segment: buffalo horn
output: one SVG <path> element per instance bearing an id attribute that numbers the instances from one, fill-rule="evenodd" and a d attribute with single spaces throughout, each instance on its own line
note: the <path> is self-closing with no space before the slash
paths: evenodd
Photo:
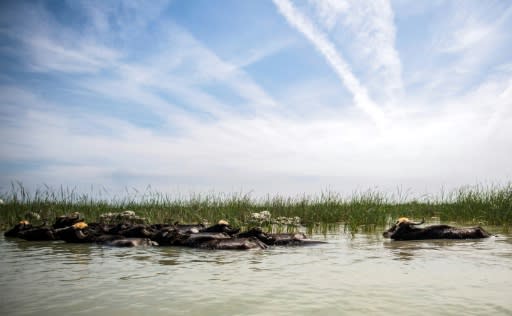
<path id="1" fill-rule="evenodd" d="M 410 225 L 420 225 L 424 223 L 425 222 L 424 218 L 420 221 L 422 222 L 409 222 Z"/>

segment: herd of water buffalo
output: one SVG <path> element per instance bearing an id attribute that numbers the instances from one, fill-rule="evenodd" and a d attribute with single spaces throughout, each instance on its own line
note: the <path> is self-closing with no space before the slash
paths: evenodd
<path id="1" fill-rule="evenodd" d="M 257 226 L 241 233 L 240 229 L 231 227 L 227 221 L 221 220 L 216 225 L 208 226 L 201 224 L 136 224 L 126 222 L 114 224 L 98 223 L 85 223 L 78 212 L 69 215 L 57 217 L 53 225 L 46 225 L 34 226 L 25 220 L 21 221 L 5 233 L 5 237 L 15 237 L 33 241 L 41 241 L 62 240 L 69 243 L 96 243 L 112 246 L 127 247 L 143 245 L 150 246 L 178 246 L 211 249 L 264 249 L 270 246 L 310 245 L 326 243 L 322 241 L 308 239 L 304 233 L 283 233 L 279 234 L 265 233 Z M 480 227 L 460 228 L 444 225 L 434 225 L 421 228 L 416 226 L 423 224 L 424 221 L 417 223 L 405 218 L 401 218 L 384 233 L 383 237 L 399 240 L 450 239 L 474 239 L 492 236 Z"/>
<path id="2" fill-rule="evenodd" d="M 250 249 L 257 248 L 264 249 L 269 246 L 286 245 L 305 245 L 325 243 L 321 241 L 308 239 L 304 233 L 292 233 L 272 234 L 263 232 L 259 226 L 242 232 L 237 228 L 232 228 L 226 220 L 220 220 L 216 225 L 206 226 L 202 224 L 137 224 L 126 222 L 113 224 L 101 223 L 85 223 L 78 212 L 70 215 L 58 217 L 53 225 L 32 226 L 28 221 L 21 221 L 5 233 L 5 237 L 16 237 L 33 241 L 39 241 L 62 240 L 69 243 L 95 243 L 113 246 L 126 247 L 143 245 L 148 246 L 179 246 L 210 249 Z"/>

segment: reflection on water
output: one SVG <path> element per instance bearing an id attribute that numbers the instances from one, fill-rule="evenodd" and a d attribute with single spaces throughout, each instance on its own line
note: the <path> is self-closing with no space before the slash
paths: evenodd
<path id="1" fill-rule="evenodd" d="M 483 240 L 388 241 L 383 239 L 380 232 L 353 235 L 337 232 L 313 237 L 320 239 L 326 238 L 329 243 L 310 247 L 276 247 L 265 250 L 243 251 L 214 251 L 173 247 L 115 248 L 92 245 L 76 245 L 57 242 L 31 242 L 0 238 L 0 285 L 2 289 L 0 311 L 1 315 L 139 315 L 144 313 L 168 315 L 300 315 L 323 314 L 328 315 L 351 314 L 434 314 L 512 314 L 512 309 L 509 294 L 512 290 L 512 236 L 505 234 Z"/>

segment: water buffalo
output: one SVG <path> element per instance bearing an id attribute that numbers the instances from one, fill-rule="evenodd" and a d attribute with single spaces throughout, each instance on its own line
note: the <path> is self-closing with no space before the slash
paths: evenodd
<path id="1" fill-rule="evenodd" d="M 321 244 L 326 242 L 308 239 L 304 233 L 286 233 L 272 234 L 263 232 L 260 227 L 255 227 L 245 232 L 240 233 L 235 236 L 240 237 L 254 237 L 267 245 L 272 246 L 276 245 L 283 246 L 311 245 L 316 244 Z"/>
<path id="2" fill-rule="evenodd" d="M 158 243 L 151 240 L 152 239 L 146 238 L 124 238 L 120 239 L 117 239 L 109 241 L 106 241 L 104 244 L 108 246 L 119 247 L 126 247 L 147 246 L 158 246 Z"/>
<path id="3" fill-rule="evenodd" d="M 18 232 L 17 237 L 27 240 L 32 241 L 49 241 L 58 239 L 55 235 L 55 230 L 52 228 L 44 226 L 40 226 L 38 227 L 34 227 L 27 230 L 22 230 Z"/>
<path id="4" fill-rule="evenodd" d="M 68 227 L 57 229 L 55 231 L 58 238 L 59 239 L 69 243 L 90 243 L 95 241 L 95 231 L 89 228 L 89 225 L 84 222 L 78 222 Z"/>
<path id="5" fill-rule="evenodd" d="M 199 233 L 191 234 L 185 239 L 180 243 L 180 245 L 185 246 L 194 247 L 198 247 L 202 244 L 213 240 L 230 239 L 231 238 L 228 234 L 224 233 L 206 232 L 201 232 Z"/>
<path id="6" fill-rule="evenodd" d="M 258 239 L 253 237 L 246 238 L 238 238 L 216 239 L 204 242 L 199 244 L 199 248 L 209 249 L 226 250 L 237 250 L 260 249 L 266 249 L 267 245 L 262 242 Z"/>
<path id="7" fill-rule="evenodd" d="M 13 227 L 4 233 L 4 237 L 16 237 L 31 241 L 45 241 L 56 240 L 55 231 L 53 228 L 49 227 L 45 224 L 38 226 L 34 226 L 26 220 L 22 220 L 17 224 Z"/>
<path id="8" fill-rule="evenodd" d="M 44 240 L 44 241 L 51 240 L 55 240 L 56 238 L 54 234 L 54 230 L 51 228 L 44 225 L 40 226 L 33 226 L 27 220 L 22 220 L 12 228 L 5 232 L 4 235 L 6 237 L 16 237 L 27 240 L 35 241 Z"/>
<path id="9" fill-rule="evenodd" d="M 253 227 L 247 231 L 239 233 L 235 236 L 241 238 L 254 237 L 261 241 L 267 245 L 274 245 L 275 241 L 276 241 L 274 237 L 270 234 L 263 232 L 261 228 L 259 227 Z"/>
<path id="10" fill-rule="evenodd" d="M 194 248 L 211 249 L 240 250 L 257 248 L 260 249 L 265 249 L 267 246 L 262 242 L 256 238 L 252 237 L 240 238 L 231 236 L 227 233 L 218 231 L 219 226 L 215 225 L 213 231 L 202 231 L 196 233 L 192 231 L 183 231 L 173 227 L 169 227 L 158 232 L 153 239 L 160 245 L 167 245 L 189 247 Z"/>
<path id="11" fill-rule="evenodd" d="M 414 240 L 437 239 L 473 239 L 486 238 L 491 236 L 490 234 L 480 227 L 475 227 L 459 228 L 446 225 L 434 225 L 421 228 L 415 227 L 424 223 L 424 219 L 420 223 L 410 221 L 408 218 L 402 217 L 386 231 L 382 234 L 386 238 L 390 238 L 394 240 Z"/>
<path id="12" fill-rule="evenodd" d="M 158 231 L 149 225 L 141 224 L 128 224 L 122 223 L 124 224 L 119 224 L 107 230 L 107 234 L 121 235 L 130 238 L 151 238 Z"/>
<path id="13" fill-rule="evenodd" d="M 196 228 L 189 229 L 182 227 L 177 227 L 174 225 L 172 226 L 164 227 L 155 233 L 151 239 L 155 241 L 160 245 L 167 246 L 176 246 L 197 247 L 198 244 L 206 240 L 216 239 L 223 238 L 230 238 L 230 236 L 224 233 L 220 232 L 199 232 Z"/>
<path id="14" fill-rule="evenodd" d="M 4 233 L 4 236 L 7 237 L 18 237 L 20 232 L 28 230 L 34 227 L 28 222 L 29 221 L 23 220 L 21 221 L 13 227 Z"/>
<path id="15" fill-rule="evenodd" d="M 175 222 L 173 225 L 174 229 L 184 233 L 197 233 L 200 231 L 201 231 L 206 228 L 204 224 L 180 224 L 179 222 Z"/>
<path id="16" fill-rule="evenodd" d="M 84 221 L 80 213 L 76 212 L 75 212 L 68 215 L 65 215 L 57 217 L 55 222 L 52 227 L 55 229 L 63 228 L 68 227 L 76 223 Z"/>
<path id="17" fill-rule="evenodd" d="M 215 225 L 199 230 L 202 232 L 223 233 L 225 233 L 231 236 L 238 233 L 241 230 L 238 228 L 232 228 L 226 220 L 219 220 L 219 222 Z"/>

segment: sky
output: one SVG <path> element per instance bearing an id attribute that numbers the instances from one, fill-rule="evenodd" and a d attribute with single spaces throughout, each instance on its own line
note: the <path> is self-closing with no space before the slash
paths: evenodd
<path id="1" fill-rule="evenodd" d="M 314 194 L 329 191 L 343 194 L 360 191 L 434 193 L 468 185 L 510 183 L 512 172 L 512 1 L 323 0 L 319 1 L 276 0 L 272 1 L 205 0 L 145 1 L 0 1 L 0 191 L 5 192 L 17 181 L 30 191 L 42 186 L 74 188 L 79 191 L 109 190 L 130 192 L 150 188 L 161 193 L 241 192 L 257 196 Z"/>

